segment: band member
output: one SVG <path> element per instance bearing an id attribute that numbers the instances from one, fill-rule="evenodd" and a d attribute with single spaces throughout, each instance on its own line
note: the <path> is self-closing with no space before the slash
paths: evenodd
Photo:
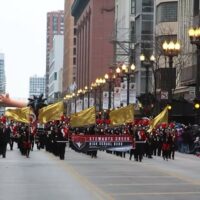
<path id="1" fill-rule="evenodd" d="M 10 136 L 11 131 L 10 128 L 5 126 L 5 124 L 1 124 L 0 127 L 0 154 L 2 154 L 3 158 L 7 158 L 6 157 L 7 143 L 9 142 Z"/>

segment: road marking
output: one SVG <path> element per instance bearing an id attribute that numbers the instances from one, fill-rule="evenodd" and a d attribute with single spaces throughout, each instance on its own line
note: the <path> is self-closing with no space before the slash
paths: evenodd
<path id="1" fill-rule="evenodd" d="M 98 184 L 103 187 L 111 186 L 109 187 L 116 186 L 169 186 L 173 185 L 177 186 L 182 185 L 186 185 L 190 186 L 191 184 L 192 186 L 195 184 L 187 183 L 108 183 L 106 184 Z"/>
<path id="2" fill-rule="evenodd" d="M 108 193 L 105 192 L 91 182 L 84 176 L 83 176 L 80 174 L 78 172 L 74 167 L 67 163 L 60 160 L 57 160 L 52 154 L 46 153 L 49 157 L 50 158 L 54 160 L 59 163 L 60 166 L 68 172 L 70 172 L 71 175 L 78 180 L 81 185 L 94 194 L 97 198 L 97 199 L 102 200 L 114 200 L 112 196 Z"/>
<path id="3" fill-rule="evenodd" d="M 162 169 L 156 166 L 153 166 L 145 164 L 146 165 L 141 165 L 145 168 L 153 168 L 155 171 L 155 169 L 159 171 L 164 174 L 168 174 L 170 176 L 178 179 L 184 181 L 188 182 L 194 185 L 200 185 L 200 181 L 196 180 L 193 179 L 185 176 L 177 172 L 168 172 L 164 169 Z"/>
<path id="4" fill-rule="evenodd" d="M 143 195 L 141 196 L 146 195 L 146 196 L 153 195 L 187 195 L 196 194 L 200 194 L 200 192 L 149 192 L 147 193 L 143 192 L 145 193 L 141 192 L 143 193 L 137 192 L 139 193 L 113 193 L 112 196 L 139 196 Z"/>

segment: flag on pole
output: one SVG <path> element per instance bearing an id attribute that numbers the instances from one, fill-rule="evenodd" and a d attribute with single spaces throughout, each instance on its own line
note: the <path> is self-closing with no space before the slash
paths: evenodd
<path id="1" fill-rule="evenodd" d="M 110 111 L 109 116 L 110 116 L 111 124 L 112 125 L 121 125 L 126 123 L 130 123 L 133 122 L 134 118 L 134 108 L 133 104 L 129 104 L 131 105 L 114 110 Z"/>
<path id="2" fill-rule="evenodd" d="M 38 119 L 40 123 L 44 123 L 43 124 L 53 120 L 60 120 L 60 119 L 63 114 L 64 110 L 64 106 L 63 101 L 62 101 L 55 103 L 44 107 L 39 110 L 39 114 Z"/>
<path id="3" fill-rule="evenodd" d="M 79 127 L 88 125 L 92 125 L 96 123 L 95 109 L 94 105 L 93 107 L 91 107 L 82 111 L 81 111 L 77 113 L 73 113 L 75 114 L 71 115 L 70 123 L 71 127 Z"/>
<path id="4" fill-rule="evenodd" d="M 31 107 L 24 107 L 22 108 L 10 109 L 6 110 L 5 115 L 8 118 L 12 120 L 24 123 L 30 123 L 30 117 L 33 113 L 31 109 L 29 108 Z"/>
<path id="5" fill-rule="evenodd" d="M 147 132 L 151 132 L 153 129 L 154 128 L 159 124 L 164 122 L 168 123 L 168 107 L 166 106 L 163 111 L 159 114 L 153 119 L 150 121 L 150 127 Z"/>

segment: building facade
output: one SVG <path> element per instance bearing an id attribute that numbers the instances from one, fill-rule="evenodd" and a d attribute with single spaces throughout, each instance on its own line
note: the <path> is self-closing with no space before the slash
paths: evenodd
<path id="1" fill-rule="evenodd" d="M 115 47 L 115 51 L 116 63 L 124 63 L 129 64 L 130 62 L 130 57 L 131 57 L 133 53 L 131 50 L 134 49 L 134 38 L 135 16 L 135 0 L 129 0 L 125 1 L 121 0 L 116 0 L 115 3 L 115 29 L 113 35 L 113 40 Z"/>
<path id="2" fill-rule="evenodd" d="M 50 52 L 49 67 L 49 81 L 48 79 L 49 85 L 49 90 L 48 101 L 54 102 L 60 98 L 61 98 L 62 91 L 63 69 L 63 60 L 64 40 L 64 36 L 62 35 L 55 35 L 53 41 L 53 46 Z"/>
<path id="3" fill-rule="evenodd" d="M 76 51 L 77 57 L 77 84 L 78 88 L 83 88 L 86 86 L 90 86 L 91 83 L 95 81 L 96 78 L 105 76 L 103 75 L 108 72 L 109 67 L 113 65 L 113 60 L 114 54 L 113 45 L 111 42 L 111 38 L 114 28 L 114 20 L 115 0 L 108 0 L 87 0 L 83 1 L 79 0 L 75 0 L 72 5 L 72 16 L 74 17 L 75 23 L 77 27 L 77 47 Z"/>
<path id="4" fill-rule="evenodd" d="M 149 63 L 146 65 L 142 65 L 141 61 L 140 60 L 140 55 L 143 54 L 147 60 L 148 62 L 150 57 L 153 53 L 153 38 L 154 16 L 154 0 L 136 0 L 131 2 L 134 6 L 132 9 L 134 16 L 135 25 L 133 34 L 134 33 L 135 34 L 134 41 L 134 50 L 135 56 L 134 60 L 135 60 L 136 71 L 135 75 L 136 87 L 137 96 L 138 96 L 145 93 L 147 82 L 147 78 L 148 80 L 148 92 L 152 92 L 152 73 L 150 69 L 150 65 Z"/>
<path id="5" fill-rule="evenodd" d="M 6 84 L 5 69 L 5 65 L 4 54 L 0 53 L 0 94 L 3 94 L 1 93 L 5 94 L 6 90 Z M 0 115 L 4 113 L 5 112 L 5 108 L 4 107 L 0 107 Z"/>
<path id="6" fill-rule="evenodd" d="M 36 75 L 29 78 L 29 97 L 31 98 L 34 96 L 32 95 L 38 96 L 42 94 L 45 94 L 45 81 L 46 83 L 45 77 L 40 77 Z"/>
<path id="7" fill-rule="evenodd" d="M 77 61 L 76 54 L 76 44 L 77 40 L 76 35 L 76 27 L 74 24 L 74 19 L 71 14 L 71 7 L 73 3 L 74 0 L 66 0 L 65 2 L 64 21 L 64 55 L 63 74 L 63 90 L 62 92 L 63 96 L 67 94 L 67 93 L 74 92 L 74 91 L 76 88 L 76 82 L 77 70 L 76 65 Z"/>
<path id="8" fill-rule="evenodd" d="M 64 33 L 64 11 L 60 10 L 61 11 L 56 11 L 48 12 L 47 15 L 47 24 L 46 41 L 46 82 L 46 87 L 45 91 L 46 97 L 48 97 L 49 87 L 48 89 L 49 82 L 48 84 L 49 76 L 50 54 L 50 52 L 53 46 L 53 41 L 54 35 L 63 35 Z"/>

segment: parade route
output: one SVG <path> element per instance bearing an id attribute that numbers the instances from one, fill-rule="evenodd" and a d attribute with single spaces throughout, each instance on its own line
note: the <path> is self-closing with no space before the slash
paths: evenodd
<path id="1" fill-rule="evenodd" d="M 12 151 L 7 150 L 7 159 L 0 158 L 0 175 L 1 179 L 0 190 L 0 200 L 21 200 L 32 199 L 44 200 L 63 199 L 76 200 L 80 199 L 85 200 L 122 200 L 129 200 L 134 199 L 147 200 L 188 200 L 199 200 L 200 190 L 200 176 L 198 172 L 200 167 L 200 162 L 199 158 L 193 155 L 189 155 L 177 153 L 175 160 L 164 161 L 159 157 L 155 157 L 151 159 L 144 158 L 143 162 L 128 161 L 128 154 L 125 159 L 115 155 L 106 153 L 101 151 L 98 152 L 97 158 L 92 158 L 89 156 L 81 153 L 77 153 L 67 147 L 65 160 L 63 161 L 44 150 L 38 150 L 34 149 L 29 158 L 20 155 L 19 151 L 16 148 Z"/>

